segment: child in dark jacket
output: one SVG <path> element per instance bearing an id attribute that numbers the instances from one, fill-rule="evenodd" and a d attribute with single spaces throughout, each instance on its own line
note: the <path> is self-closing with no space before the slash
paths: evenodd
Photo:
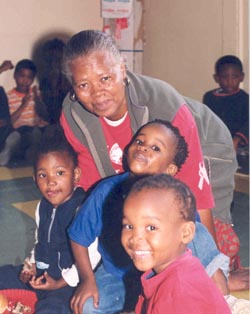
<path id="1" fill-rule="evenodd" d="M 30 257 L 26 259 L 23 265 L 17 266 L 7 265 L 0 268 L 0 289 L 26 289 L 35 291 L 37 296 L 36 313 L 43 314 L 47 313 L 64 314 L 70 314 L 69 301 L 78 282 L 78 276 L 76 268 L 74 264 L 74 260 L 66 230 L 74 218 L 76 211 L 83 201 L 85 197 L 85 192 L 81 187 L 77 187 L 81 172 L 77 164 L 77 155 L 64 137 L 62 130 L 55 126 L 48 126 L 41 141 L 34 164 L 34 179 L 43 197 L 36 208 L 36 218 L 37 226 L 35 246 Z"/>
<path id="2" fill-rule="evenodd" d="M 249 157 L 249 95 L 243 90 L 239 88 L 240 84 L 244 79 L 243 65 L 238 57 L 231 55 L 225 55 L 217 60 L 215 64 L 215 71 L 214 78 L 219 87 L 210 91 L 206 92 L 203 98 L 203 102 L 223 121 L 230 131 L 233 141 L 239 164 L 239 168 L 246 168 L 246 162 Z M 230 257 L 230 272 L 241 272 L 241 265 L 239 253 L 240 245 L 240 241 L 231 224 L 223 221 L 214 215 L 214 221 L 218 245 L 220 250 L 225 254 Z M 243 157 L 245 154 L 245 158 L 241 158 L 242 154 L 243 149 Z"/>
<path id="3" fill-rule="evenodd" d="M 203 102 L 217 115 L 218 115 L 226 125 L 230 131 L 233 139 L 235 149 L 242 145 L 249 145 L 249 95 L 239 87 L 241 82 L 243 82 L 244 78 L 243 66 L 241 61 L 238 57 L 231 55 L 227 55 L 220 58 L 216 61 L 214 79 L 219 86 L 219 88 L 206 92 L 203 98 Z"/>

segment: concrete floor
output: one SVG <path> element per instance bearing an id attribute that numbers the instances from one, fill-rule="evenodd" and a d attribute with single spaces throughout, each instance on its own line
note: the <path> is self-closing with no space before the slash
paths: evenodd
<path id="1" fill-rule="evenodd" d="M 239 238 L 241 243 L 240 254 L 242 266 L 248 267 L 250 266 L 249 261 L 249 194 L 242 193 L 238 192 L 234 192 L 234 205 L 232 210 L 232 214 L 234 226 L 236 232 Z"/>

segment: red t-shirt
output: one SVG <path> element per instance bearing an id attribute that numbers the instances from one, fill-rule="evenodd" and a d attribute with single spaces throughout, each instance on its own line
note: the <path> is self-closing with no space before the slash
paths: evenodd
<path id="1" fill-rule="evenodd" d="M 133 135 L 130 125 L 130 119 L 128 114 L 127 114 L 125 119 L 120 125 L 116 126 L 112 126 L 106 123 L 104 118 L 100 118 L 100 119 L 107 145 L 107 148 L 112 165 L 113 168 L 117 174 L 123 172 L 122 162 L 123 152 L 126 146 L 129 142 L 131 139 Z"/>

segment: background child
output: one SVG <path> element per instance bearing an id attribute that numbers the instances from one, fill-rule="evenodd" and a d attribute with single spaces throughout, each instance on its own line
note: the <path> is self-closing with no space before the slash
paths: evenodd
<path id="1" fill-rule="evenodd" d="M 20 140 L 20 135 L 18 132 L 14 131 L 11 120 L 8 103 L 8 100 L 4 89 L 0 85 L 0 166 L 4 166 L 7 165 L 10 159 L 12 151 L 18 144 Z M 0 66 L 0 73 L 8 70 L 13 68 L 12 62 L 8 60 L 4 60 Z"/>
<path id="2" fill-rule="evenodd" d="M 243 90 L 239 88 L 240 84 L 244 79 L 243 65 L 238 57 L 231 55 L 225 55 L 217 60 L 215 64 L 215 68 L 214 81 L 219 84 L 219 88 L 206 92 L 203 98 L 203 102 L 213 111 L 219 116 L 229 129 L 233 138 L 235 149 L 237 150 L 238 146 L 245 145 L 249 145 L 249 95 Z"/>
<path id="3" fill-rule="evenodd" d="M 95 313 L 94 306 L 98 308 L 99 313 L 116 313 L 123 308 L 125 291 L 123 280 L 127 275 L 128 269 L 133 265 L 122 247 L 120 241 L 123 197 L 130 185 L 130 178 L 146 174 L 165 173 L 174 175 L 180 170 L 188 155 L 187 144 L 177 129 L 169 122 L 161 120 L 155 120 L 140 128 L 125 151 L 128 172 L 105 179 L 95 187 L 80 209 L 69 231 L 73 252 L 76 259 L 81 281 L 71 301 L 73 311 L 77 314 L 85 313 Z M 197 242 L 193 246 L 194 254 L 198 254 L 203 261 L 205 267 L 209 266 L 211 277 L 221 267 L 228 270 L 228 258 L 224 255 L 219 253 L 211 235 L 199 224 L 200 233 L 197 237 Z M 93 274 L 89 259 L 87 249 L 97 236 L 99 240 L 99 251 L 102 256 L 102 262 Z M 133 289 L 130 285 L 126 292 Z M 213 262 L 214 257 L 217 263 Z"/>
<path id="4" fill-rule="evenodd" d="M 0 289 L 30 289 L 36 292 L 38 300 L 36 307 L 36 313 L 46 313 L 65 314 L 70 312 L 69 305 L 70 298 L 78 281 L 78 277 L 66 230 L 73 218 L 77 209 L 83 201 L 85 196 L 84 190 L 80 187 L 75 187 L 80 177 L 81 172 L 77 164 L 77 155 L 64 137 L 63 131 L 60 128 L 49 126 L 46 130 L 39 146 L 34 164 L 34 179 L 43 197 L 39 203 L 36 210 L 36 219 L 37 225 L 35 249 L 32 252 L 31 257 L 26 259 L 24 265 L 16 266 L 7 265 L 0 268 Z"/>
<path id="5" fill-rule="evenodd" d="M 124 206 L 122 237 L 122 243 L 128 254 L 137 268 L 145 273 L 142 277 L 143 293 L 139 298 L 136 308 L 136 314 L 164 313 L 167 311 L 174 314 L 189 313 L 219 313 L 232 313 L 220 291 L 206 273 L 198 259 L 194 257 L 190 251 L 185 249 L 194 236 L 195 230 L 195 216 L 196 210 L 195 199 L 189 188 L 184 184 L 170 176 L 163 174 L 159 174 L 142 179 L 135 183 L 125 201 Z"/>
<path id="6" fill-rule="evenodd" d="M 215 70 L 214 79 L 219 84 L 219 88 L 213 90 L 206 93 L 203 98 L 203 102 L 218 115 L 230 130 L 233 140 L 235 149 L 243 145 L 247 146 L 247 150 L 248 152 L 249 138 L 249 96 L 246 92 L 239 88 L 240 83 L 243 81 L 244 77 L 243 67 L 241 61 L 235 56 L 229 54 L 218 59 L 215 65 Z M 223 222 L 214 215 L 214 219 L 217 241 L 220 250 L 225 254 L 230 257 L 230 271 L 240 270 L 241 266 L 239 254 L 240 243 L 239 239 L 231 225 Z"/>
<path id="7" fill-rule="evenodd" d="M 36 66 L 30 59 L 23 59 L 16 64 L 14 72 L 14 78 L 17 86 L 8 91 L 7 94 L 12 123 L 15 130 L 19 132 L 21 136 L 21 146 L 18 150 L 18 156 L 21 158 L 25 158 L 31 161 L 34 153 L 35 147 L 39 142 L 43 128 L 47 123 L 40 118 L 37 113 L 40 109 L 36 108 L 41 105 L 38 95 L 37 87 L 35 86 L 31 87 L 36 75 Z"/>

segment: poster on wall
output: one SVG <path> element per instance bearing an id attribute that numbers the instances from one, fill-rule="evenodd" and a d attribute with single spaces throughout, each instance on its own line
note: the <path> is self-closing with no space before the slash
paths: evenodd
<path id="1" fill-rule="evenodd" d="M 102 0 L 101 9 L 102 7 L 102 17 L 105 18 L 126 18 L 130 16 L 132 11 L 133 4 L 133 0 Z"/>
<path id="2" fill-rule="evenodd" d="M 102 0 L 102 6 L 103 27 L 103 31 L 114 37 L 119 48 L 125 60 L 128 69 L 137 73 L 142 73 L 143 43 L 143 0 L 112 0 Z"/>

